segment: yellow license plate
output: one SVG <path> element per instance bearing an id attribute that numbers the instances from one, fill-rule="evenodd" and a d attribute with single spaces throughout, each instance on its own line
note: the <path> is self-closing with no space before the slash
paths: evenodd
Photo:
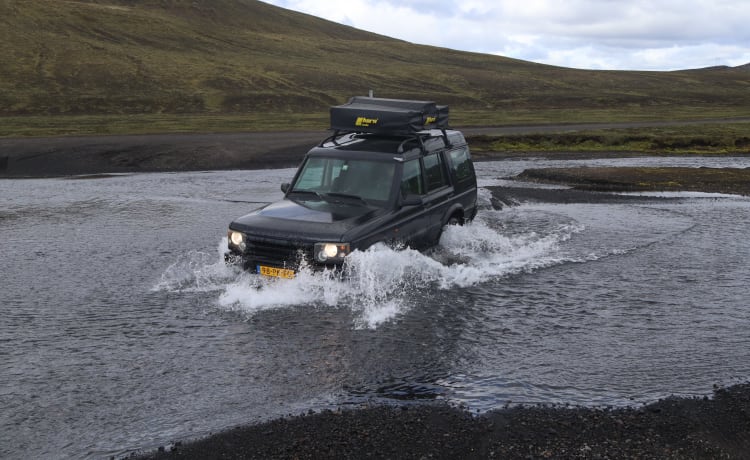
<path id="1" fill-rule="evenodd" d="M 257 270 L 261 275 L 282 278 L 291 279 L 295 277 L 295 273 L 294 270 L 273 267 L 261 265 L 257 265 Z"/>

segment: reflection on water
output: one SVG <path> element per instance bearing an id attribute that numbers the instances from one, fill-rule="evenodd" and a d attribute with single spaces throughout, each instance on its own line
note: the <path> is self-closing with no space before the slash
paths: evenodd
<path id="1" fill-rule="evenodd" d="M 482 211 L 472 224 L 446 230 L 439 246 L 426 254 L 381 246 L 353 254 L 344 280 L 331 273 L 304 272 L 294 280 L 268 280 L 224 266 L 222 255 L 227 223 L 258 204 L 280 198 L 279 183 L 288 181 L 292 170 L 135 175 L 73 181 L 64 179 L 0 181 L 0 194 L 9 199 L 0 213 L 3 288 L 0 292 L 0 374 L 5 382 L 0 391 L 0 458 L 101 458 L 214 432 L 223 428 L 317 408 L 368 401 L 447 400 L 481 412 L 511 403 L 566 403 L 588 405 L 638 404 L 669 395 L 708 394 L 714 384 L 724 385 L 746 380 L 750 374 L 750 320 L 746 305 L 750 249 L 746 241 L 750 200 L 739 197 L 684 195 L 611 204 L 525 204 L 493 211 L 488 190 L 481 190 Z M 499 162 L 477 164 L 481 184 L 492 184 L 522 168 L 555 163 Z"/>

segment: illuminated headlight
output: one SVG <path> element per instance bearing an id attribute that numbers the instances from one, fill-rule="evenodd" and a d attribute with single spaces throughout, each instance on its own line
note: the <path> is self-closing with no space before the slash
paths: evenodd
<path id="1" fill-rule="evenodd" d="M 230 242 L 230 244 L 242 250 L 245 248 L 244 235 L 240 232 L 229 230 L 228 234 L 228 238 Z"/>
<path id="2" fill-rule="evenodd" d="M 350 252 L 350 247 L 348 243 L 316 243 L 314 246 L 314 256 L 316 261 L 323 263 L 341 262 Z"/>

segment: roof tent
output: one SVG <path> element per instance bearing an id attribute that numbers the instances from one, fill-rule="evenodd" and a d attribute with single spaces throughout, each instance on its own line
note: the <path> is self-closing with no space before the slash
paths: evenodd
<path id="1" fill-rule="evenodd" d="M 422 130 L 435 129 L 445 130 L 448 126 L 449 112 L 448 106 L 438 106 L 434 102 L 391 99 L 356 96 L 350 99 L 346 104 L 331 107 L 330 112 L 331 129 L 337 132 L 353 132 L 387 134 L 412 134 Z"/>

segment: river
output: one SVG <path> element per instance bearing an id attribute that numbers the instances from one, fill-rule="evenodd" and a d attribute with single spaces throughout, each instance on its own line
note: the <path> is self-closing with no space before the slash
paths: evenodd
<path id="1" fill-rule="evenodd" d="M 0 458 L 107 458 L 201 436 L 230 427 L 323 408 L 442 399 L 477 413 L 513 404 L 569 404 L 587 406 L 641 405 L 669 395 L 690 396 L 710 395 L 714 385 L 729 385 L 750 379 L 750 242 L 750 198 L 696 193 L 649 194 L 626 202 L 557 204 L 529 203 L 494 210 L 488 187 L 508 184 L 505 178 L 529 167 L 592 165 L 649 165 L 749 167 L 750 159 L 640 158 L 557 162 L 536 160 L 477 163 L 482 209 L 473 223 L 445 231 L 440 246 L 427 254 L 379 246 L 351 256 L 352 276 L 344 282 L 322 273 L 303 273 L 294 280 L 269 280 L 233 270 L 221 262 L 228 222 L 254 208 L 281 197 L 279 184 L 290 179 L 294 170 L 279 170 L 145 174 L 0 181 L 0 270 Z"/>

